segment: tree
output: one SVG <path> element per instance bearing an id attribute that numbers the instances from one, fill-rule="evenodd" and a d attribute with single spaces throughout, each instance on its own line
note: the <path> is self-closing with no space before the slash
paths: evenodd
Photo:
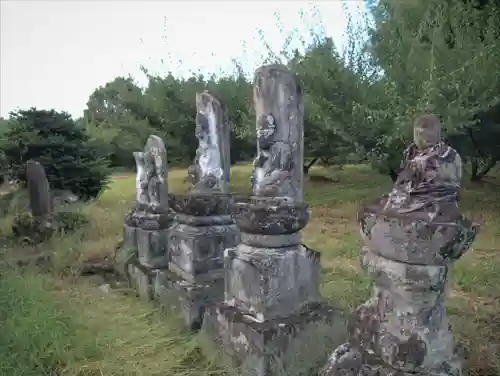
<path id="1" fill-rule="evenodd" d="M 26 183 L 26 174 L 25 165 L 28 160 L 32 159 L 41 163 L 45 169 L 50 184 L 53 189 L 69 190 L 84 200 L 96 198 L 107 185 L 109 172 L 107 159 L 103 157 L 90 141 L 89 137 L 83 127 L 78 127 L 69 114 L 52 110 L 39 110 L 32 108 L 10 113 L 11 126 L 5 135 L 4 151 L 8 161 L 8 167 L 10 176 L 22 183 Z"/>
<path id="2" fill-rule="evenodd" d="M 381 0 L 373 9 L 375 26 L 371 33 L 370 48 L 374 61 L 384 73 L 379 82 L 385 94 L 378 106 L 371 104 L 360 109 L 364 116 L 371 119 L 373 126 L 381 131 L 377 146 L 373 150 L 372 157 L 380 165 L 391 166 L 390 171 L 395 169 L 396 155 L 400 155 L 403 147 L 410 142 L 412 119 L 425 112 L 436 112 L 441 118 L 445 128 L 445 135 L 455 148 L 461 151 L 465 159 L 485 168 L 481 171 L 474 173 L 473 178 L 480 178 L 499 160 L 498 147 L 491 142 L 498 134 L 498 121 L 494 109 L 500 102 L 500 77 L 499 10 L 492 5 L 478 8 L 474 2 L 464 0 L 405 2 L 390 0 Z"/>
<path id="3" fill-rule="evenodd" d="M 91 94 L 87 103 L 87 108 L 84 112 L 84 123 L 88 133 L 95 143 L 99 145 L 103 152 L 107 154 L 113 166 L 133 167 L 134 163 L 132 152 L 143 148 L 147 137 L 155 131 L 150 125 L 150 121 L 154 125 L 159 121 L 152 118 L 144 104 L 145 100 L 142 90 L 137 86 L 131 78 L 118 77 L 98 88 Z"/>

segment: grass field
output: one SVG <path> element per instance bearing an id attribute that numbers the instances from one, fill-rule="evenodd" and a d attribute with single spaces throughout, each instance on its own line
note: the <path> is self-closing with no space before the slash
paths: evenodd
<path id="1" fill-rule="evenodd" d="M 78 279 L 62 276 L 62 270 L 83 260 L 112 255 L 116 243 L 120 240 L 124 214 L 133 201 L 135 192 L 135 176 L 123 175 L 114 179 L 110 187 L 99 200 L 83 208 L 92 221 L 84 231 L 65 238 L 55 239 L 40 249 L 6 249 L 3 259 L 32 252 L 50 251 L 55 254 L 53 269 L 45 274 L 34 271 L 23 274 L 3 266 L 0 282 L 0 375 L 18 376 L 63 375 L 146 375 L 150 376 L 189 375 L 224 375 L 215 363 L 201 357 L 196 336 L 185 333 L 176 318 L 164 317 L 151 305 L 118 293 L 104 293 L 93 285 Z M 465 347 L 467 374 L 473 376 L 500 376 L 500 176 L 483 183 L 465 186 L 461 203 L 462 212 L 482 224 L 481 232 L 471 251 L 456 263 L 449 288 L 448 310 L 456 337 Z M 378 175 L 363 166 L 328 171 L 318 168 L 313 171 L 335 177 L 335 183 L 306 183 L 306 200 L 312 206 L 312 220 L 303 232 L 306 244 L 321 252 L 324 271 L 323 294 L 344 310 L 350 311 L 369 296 L 371 282 L 360 270 L 357 256 L 360 246 L 356 212 L 361 203 L 387 191 L 391 184 L 387 177 Z M 240 193 L 249 192 L 249 166 L 235 166 L 232 171 L 232 190 Z M 186 189 L 183 182 L 186 170 L 172 170 L 169 177 L 171 191 L 178 192 Z M 0 238 L 9 235 L 11 217 L 0 220 Z"/>

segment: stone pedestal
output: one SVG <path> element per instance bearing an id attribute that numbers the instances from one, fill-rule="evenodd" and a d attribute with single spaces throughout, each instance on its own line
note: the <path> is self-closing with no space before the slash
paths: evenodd
<path id="1" fill-rule="evenodd" d="M 478 230 L 477 226 L 460 216 L 457 211 L 452 215 L 440 215 L 432 221 L 422 212 L 409 213 L 404 215 L 381 211 L 380 204 L 364 209 L 360 214 L 361 232 L 366 245 L 361 252 L 361 264 L 374 280 L 373 296 L 353 313 L 348 326 L 349 342 L 337 349 L 330 358 L 327 365 L 319 375 L 324 376 L 408 376 L 412 375 L 451 376 L 462 376 L 461 358 L 456 353 L 453 338 L 445 308 L 445 290 L 450 264 L 461 256 L 470 246 Z"/>
<path id="2" fill-rule="evenodd" d="M 330 346 L 319 340 L 318 333 L 327 333 L 333 321 L 334 310 L 324 304 L 319 292 L 320 258 L 318 253 L 301 244 L 300 230 L 307 222 L 309 214 L 306 204 L 274 204 L 268 200 L 258 203 L 239 203 L 235 205 L 234 219 L 242 232 L 241 243 L 236 247 L 225 250 L 225 301 L 208 309 L 204 322 L 204 330 L 223 348 L 224 356 L 231 366 L 237 368 L 238 375 L 281 375 L 296 367 L 303 367 L 305 373 L 295 373 L 307 375 L 321 366 L 316 363 Z M 305 359 L 303 364 L 294 364 L 294 358 L 299 348 L 312 352 L 311 356 Z M 335 339 L 326 337 L 326 342 L 331 343 Z"/>
<path id="3" fill-rule="evenodd" d="M 176 213 L 174 225 L 170 229 L 169 241 L 170 247 L 169 277 L 158 281 L 159 290 L 167 289 L 169 293 L 161 294 L 160 303 L 164 305 L 178 306 L 183 314 L 186 325 L 194 330 L 201 327 L 205 308 L 215 302 L 223 300 L 224 288 L 223 257 L 225 248 L 233 247 L 239 243 L 240 234 L 229 213 L 230 196 L 215 193 L 213 194 L 193 194 L 173 196 L 172 205 Z"/>
<path id="4" fill-rule="evenodd" d="M 126 215 L 123 231 L 123 238 L 122 255 L 120 259 L 123 264 L 120 268 L 126 271 L 128 277 L 142 299 L 151 300 L 153 296 L 152 289 L 154 270 L 168 267 L 169 253 L 168 236 L 169 238 L 169 228 L 172 222 L 173 216 L 167 209 L 143 207 L 138 205 Z"/>
<path id="5" fill-rule="evenodd" d="M 132 287 L 136 290 L 138 295 L 142 300 L 146 301 L 150 301 L 154 299 L 153 283 L 154 283 L 156 272 L 152 269 L 145 267 L 141 265 L 136 265 L 128 264 L 128 275 L 130 279 Z"/>

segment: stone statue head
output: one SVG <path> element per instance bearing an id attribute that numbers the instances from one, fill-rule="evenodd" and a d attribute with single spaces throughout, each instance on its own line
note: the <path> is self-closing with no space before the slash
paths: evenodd
<path id="1" fill-rule="evenodd" d="M 441 141 L 441 124 L 439 119 L 435 115 L 431 114 L 427 114 L 420 117 L 415 121 L 414 126 L 414 142 L 419 150 L 423 150 L 433 146 L 437 144 Z"/>

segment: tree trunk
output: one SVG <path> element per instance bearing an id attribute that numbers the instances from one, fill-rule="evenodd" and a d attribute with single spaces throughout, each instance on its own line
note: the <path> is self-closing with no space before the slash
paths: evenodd
<path id="1" fill-rule="evenodd" d="M 390 169 L 389 174 L 390 177 L 393 183 L 397 180 L 398 174 L 396 170 L 392 169 Z"/>
<path id="2" fill-rule="evenodd" d="M 303 170 L 305 175 L 308 175 L 310 168 L 317 162 L 319 158 L 316 157 L 312 159 L 308 164 L 304 164 L 303 166 Z"/>
<path id="3" fill-rule="evenodd" d="M 471 172 L 470 181 L 477 181 L 479 180 L 478 175 L 478 169 L 479 169 L 477 160 L 476 159 L 472 159 L 471 162 Z"/>
<path id="4" fill-rule="evenodd" d="M 489 161 L 481 171 L 479 171 L 479 167 L 477 161 L 473 160 L 472 163 L 472 170 L 470 180 L 471 181 L 475 182 L 480 181 L 488 174 L 491 169 L 495 167 L 499 160 L 495 158 L 491 158 Z"/>

